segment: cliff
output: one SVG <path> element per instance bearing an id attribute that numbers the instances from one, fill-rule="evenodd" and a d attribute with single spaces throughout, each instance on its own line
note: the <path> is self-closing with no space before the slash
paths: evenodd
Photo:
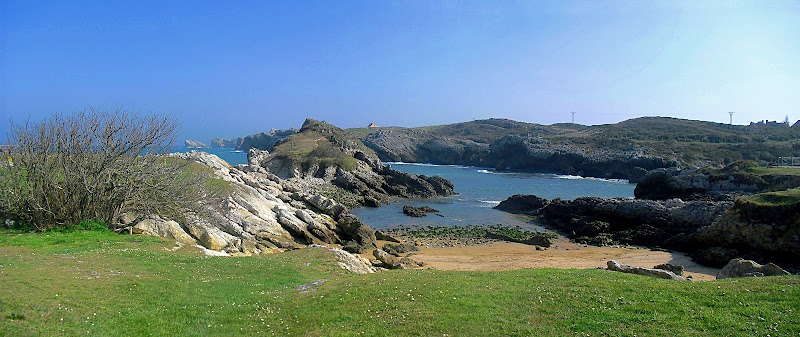
<path id="1" fill-rule="evenodd" d="M 236 140 L 236 150 L 248 150 L 252 148 L 263 150 L 270 150 L 274 144 L 280 140 L 285 138 L 290 135 L 294 134 L 298 131 L 294 129 L 279 130 L 277 129 L 273 129 L 268 132 L 263 132 L 252 135 L 241 137 Z"/>
<path id="2" fill-rule="evenodd" d="M 237 145 L 237 140 L 222 138 L 212 138 L 211 141 L 210 146 L 213 148 L 236 148 L 238 144 Z"/>

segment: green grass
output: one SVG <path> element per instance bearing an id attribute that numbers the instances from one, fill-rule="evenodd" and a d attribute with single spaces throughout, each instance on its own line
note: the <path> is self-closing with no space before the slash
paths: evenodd
<path id="1" fill-rule="evenodd" d="M 546 269 L 499 272 L 455 272 L 424 270 L 389 271 L 368 275 L 349 274 L 338 267 L 331 253 L 318 249 L 305 249 L 267 256 L 239 258 L 204 257 L 186 248 L 168 252 L 174 244 L 135 236 L 114 236 L 104 233 L 98 246 L 96 233 L 75 231 L 71 242 L 9 246 L 8 240 L 44 241 L 44 235 L 0 231 L 0 335 L 29 336 L 61 336 L 88 335 L 111 336 L 186 335 L 190 336 L 277 335 L 400 336 L 529 335 L 552 336 L 576 335 L 649 336 L 670 335 L 693 336 L 724 335 L 749 336 L 797 336 L 800 332 L 800 276 L 721 280 L 703 283 L 679 282 L 597 270 L 560 270 Z M 293 287 L 322 278 L 330 280 L 315 291 L 301 294 Z M 93 246 L 77 251 L 64 247 L 85 246 L 84 241 Z"/>
<path id="2" fill-rule="evenodd" d="M 789 189 L 789 190 L 773 192 L 769 192 L 757 194 L 740 198 L 742 201 L 751 203 L 757 206 L 783 206 L 794 205 L 800 203 L 800 189 Z"/>
<path id="3" fill-rule="evenodd" d="M 764 167 L 756 166 L 758 167 L 753 167 L 748 170 L 754 174 L 763 175 L 787 175 L 800 176 L 800 167 L 789 167 L 785 166 L 779 167 L 774 166 Z"/>

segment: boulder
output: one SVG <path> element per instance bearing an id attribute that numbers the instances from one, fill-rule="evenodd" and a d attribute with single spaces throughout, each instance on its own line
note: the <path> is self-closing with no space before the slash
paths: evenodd
<path id="1" fill-rule="evenodd" d="M 310 245 L 311 248 L 324 249 L 333 252 L 338 259 L 337 263 L 340 267 L 349 271 L 359 274 L 367 274 L 376 272 L 376 269 L 372 267 L 370 263 L 361 257 L 354 255 L 341 249 L 317 245 Z"/>
<path id="2" fill-rule="evenodd" d="M 671 271 L 667 270 L 652 268 L 636 267 L 622 264 L 617 261 L 612 260 L 607 262 L 608 270 L 621 272 L 642 275 L 660 278 L 684 281 L 686 279 L 682 277 L 677 275 Z"/>
<path id="3" fill-rule="evenodd" d="M 398 239 L 380 230 L 376 230 L 375 232 L 376 240 L 387 241 L 398 243 L 402 242 Z"/>
<path id="4" fill-rule="evenodd" d="M 684 266 L 680 265 L 676 265 L 668 263 L 664 263 L 666 264 L 662 264 L 654 266 L 655 269 L 660 269 L 669 271 L 679 276 L 683 277 L 684 271 Z"/>
<path id="5" fill-rule="evenodd" d="M 493 208 L 511 213 L 524 214 L 534 212 L 546 206 L 549 202 L 548 200 L 534 195 L 514 195 L 502 201 L 498 205 Z"/>
<path id="6" fill-rule="evenodd" d="M 373 251 L 373 255 L 380 261 L 389 269 L 411 269 L 419 267 L 423 265 L 422 263 L 416 261 L 409 258 L 402 258 L 396 257 L 382 250 L 377 249 Z"/>
<path id="7" fill-rule="evenodd" d="M 141 234 L 161 237 L 177 241 L 181 243 L 193 245 L 197 244 L 197 240 L 186 232 L 183 227 L 175 221 L 167 220 L 157 216 L 155 216 L 142 220 L 132 227 L 132 234 Z"/>
<path id="8" fill-rule="evenodd" d="M 759 264 L 754 261 L 737 258 L 732 260 L 717 274 L 717 279 L 733 278 L 740 277 L 780 276 L 783 275 L 789 275 L 789 273 L 775 264 L 771 263 L 764 265 Z"/>
<path id="9" fill-rule="evenodd" d="M 419 250 L 416 246 L 408 244 L 383 244 L 382 250 L 390 254 L 398 257 L 405 253 L 414 252 Z"/>

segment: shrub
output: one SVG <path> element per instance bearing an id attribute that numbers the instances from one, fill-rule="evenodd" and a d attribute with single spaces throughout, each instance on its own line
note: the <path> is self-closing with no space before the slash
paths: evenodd
<path id="1" fill-rule="evenodd" d="M 177 122 L 164 116 L 143 116 L 122 111 L 112 113 L 91 111 L 68 115 L 56 114 L 38 124 L 27 121 L 19 125 L 11 122 L 9 146 L 4 149 L 8 163 L 0 168 L 0 214 L 22 220 L 41 230 L 78 223 L 87 219 L 98 219 L 110 225 L 116 224 L 121 213 L 158 214 L 173 218 L 187 210 L 196 209 L 205 194 L 204 185 L 193 175 L 183 174 L 186 163 L 164 157 L 172 148 Z"/>

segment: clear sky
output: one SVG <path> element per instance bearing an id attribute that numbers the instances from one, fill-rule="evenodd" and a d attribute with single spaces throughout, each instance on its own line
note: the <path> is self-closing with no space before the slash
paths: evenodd
<path id="1" fill-rule="evenodd" d="M 181 137 L 207 141 L 212 137 L 236 137 L 276 128 L 299 127 L 307 116 L 345 127 L 365 126 L 371 122 L 381 125 L 422 126 L 496 117 L 546 124 L 569 121 L 574 110 L 577 124 L 604 124 L 641 116 L 668 116 L 728 123 L 728 111 L 735 111 L 734 124 L 760 120 L 800 120 L 800 1 L 371 1 L 62 1 L 0 0 L 0 130 L 6 131 L 9 120 L 39 119 L 55 112 L 67 113 L 92 108 L 113 110 L 118 107 L 143 113 L 171 114 L 182 123 Z"/>

